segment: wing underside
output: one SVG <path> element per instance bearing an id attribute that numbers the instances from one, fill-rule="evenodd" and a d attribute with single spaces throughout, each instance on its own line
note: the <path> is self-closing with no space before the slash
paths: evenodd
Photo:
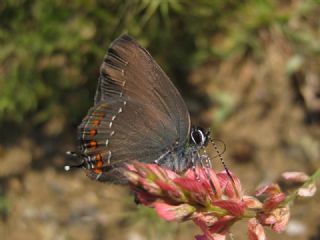
<path id="1" fill-rule="evenodd" d="M 80 143 L 80 151 L 94 163 L 93 169 L 89 170 L 89 175 L 96 178 L 106 179 L 115 174 L 116 167 L 128 161 L 133 160 L 152 162 L 171 147 L 176 146 L 182 146 L 188 138 L 190 126 L 190 117 L 185 104 L 179 93 L 166 75 L 153 59 L 149 53 L 131 38 L 125 35 L 114 41 L 111 45 L 100 69 L 100 76 L 95 98 L 95 104 L 79 126 L 78 136 Z"/>

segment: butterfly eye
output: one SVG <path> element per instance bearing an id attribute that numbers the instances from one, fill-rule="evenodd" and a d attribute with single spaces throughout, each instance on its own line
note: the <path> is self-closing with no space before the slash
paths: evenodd
<path id="1" fill-rule="evenodd" d="M 202 146 L 206 145 L 207 141 L 207 136 L 202 129 L 198 128 L 193 128 L 191 132 L 191 137 L 190 135 L 192 143 L 196 145 Z"/>

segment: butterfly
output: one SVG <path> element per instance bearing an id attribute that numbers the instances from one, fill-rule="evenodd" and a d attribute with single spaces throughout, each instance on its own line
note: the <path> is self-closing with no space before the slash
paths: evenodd
<path id="1" fill-rule="evenodd" d="M 99 78 L 93 105 L 78 127 L 79 152 L 67 152 L 77 160 L 76 164 L 64 166 L 67 171 L 72 167 L 83 167 L 90 178 L 100 181 L 122 182 L 121 167 L 126 163 L 133 160 L 149 163 L 154 163 L 179 173 L 183 172 L 189 168 L 203 163 L 208 160 L 208 156 L 199 152 L 208 144 L 210 132 L 200 127 L 191 127 L 190 116 L 186 105 L 180 94 L 163 70 L 155 61 L 146 49 L 141 46 L 131 37 L 127 35 L 122 35 L 111 44 L 101 65 Z"/>

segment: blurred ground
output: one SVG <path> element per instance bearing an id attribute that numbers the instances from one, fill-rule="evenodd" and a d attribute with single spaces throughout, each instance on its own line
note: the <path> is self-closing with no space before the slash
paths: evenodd
<path id="1" fill-rule="evenodd" d="M 267 18 L 258 18 L 264 23 L 252 31 L 248 46 L 221 59 L 214 57 L 207 57 L 186 71 L 183 67 L 191 65 L 179 53 L 184 51 L 194 55 L 192 48 L 188 48 L 188 42 L 179 43 L 171 42 L 168 46 L 177 48 L 173 59 L 169 58 L 172 50 L 160 54 L 155 41 L 150 50 L 162 67 L 169 70 L 169 74 L 184 97 L 190 110 L 194 124 L 212 128 L 214 138 L 223 140 L 227 147 L 224 157 L 230 169 L 239 176 L 247 193 L 252 193 L 258 185 L 277 181 L 281 183 L 280 174 L 285 171 L 304 171 L 310 174 L 320 167 L 320 70 L 319 41 L 302 41 L 297 46 L 288 34 L 278 25 L 266 24 L 269 15 L 262 15 Z M 101 39 L 91 44 L 90 34 L 95 34 L 87 31 L 88 42 L 79 50 L 85 52 L 88 61 L 98 66 L 87 69 L 77 68 L 68 68 L 67 76 L 74 81 L 75 87 L 50 89 L 44 92 L 58 100 L 52 104 L 44 101 L 41 92 L 37 107 L 22 113 L 22 121 L 16 123 L 12 118 L 2 120 L 0 146 L 0 233 L 1 239 L 17 240 L 22 239 L 65 240 L 70 239 L 93 240 L 116 239 L 140 240 L 149 239 L 191 239 L 201 231 L 189 223 L 178 224 L 161 221 L 152 211 L 135 206 L 132 197 L 125 187 L 103 184 L 92 181 L 86 177 L 83 171 L 64 172 L 63 167 L 65 160 L 64 151 L 75 149 L 76 127 L 91 102 L 97 80 L 97 69 L 101 60 L 87 52 L 98 44 L 105 45 L 113 39 Z M 298 200 L 292 211 L 292 217 L 286 232 L 280 235 L 268 232 L 269 239 L 315 240 L 320 239 L 320 193 L 311 199 Z M 303 29 L 319 40 L 319 23 L 318 16 L 320 9 L 316 1 L 308 1 L 313 11 L 301 7 L 303 1 L 285 1 L 277 7 L 286 12 L 299 12 L 288 16 L 285 23 L 298 33 Z M 224 47 L 231 44 L 222 37 L 222 29 L 209 37 L 203 36 L 195 41 L 201 48 L 203 38 L 207 38 L 210 46 Z M 59 50 L 59 57 L 51 58 L 47 62 L 41 59 L 42 67 L 53 62 L 54 66 L 72 65 Z M 246 239 L 246 225 L 238 224 L 234 229 L 234 239 Z M 41 72 L 38 77 L 39 82 L 61 84 L 54 81 L 56 76 L 46 79 L 48 72 Z M 12 76 L 6 73 L 8 61 L 0 57 L 3 63 L 0 69 L 1 80 Z M 27 80 L 20 85 L 28 83 L 29 87 L 39 83 Z M 51 110 L 49 114 L 38 113 L 45 107 Z M 221 169 L 218 159 L 213 159 L 215 168 Z M 131 32 L 141 36 L 141 32 L 132 28 Z M 230 29 L 237 28 L 236 21 L 230 25 Z M 72 53 L 79 45 L 67 49 Z M 181 18 L 174 27 L 183 24 Z M 256 50 L 256 41 L 261 46 Z M 196 54 L 195 59 L 204 57 Z M 243 7 L 244 17 L 247 10 Z M 21 79 L 28 74 L 21 74 Z"/>

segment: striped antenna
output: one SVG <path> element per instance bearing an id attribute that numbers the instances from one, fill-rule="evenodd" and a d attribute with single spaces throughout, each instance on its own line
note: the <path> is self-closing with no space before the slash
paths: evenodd
<path id="1" fill-rule="evenodd" d="M 222 156 L 222 154 L 217 147 L 216 143 L 215 143 L 211 137 L 209 137 L 209 139 L 214 148 L 217 153 L 221 163 L 222 163 L 223 166 L 226 172 L 232 183 L 234 189 L 238 197 L 240 196 L 240 195 L 235 185 L 235 182 Z M 223 153 L 226 149 L 226 148 L 225 146 Z"/>

